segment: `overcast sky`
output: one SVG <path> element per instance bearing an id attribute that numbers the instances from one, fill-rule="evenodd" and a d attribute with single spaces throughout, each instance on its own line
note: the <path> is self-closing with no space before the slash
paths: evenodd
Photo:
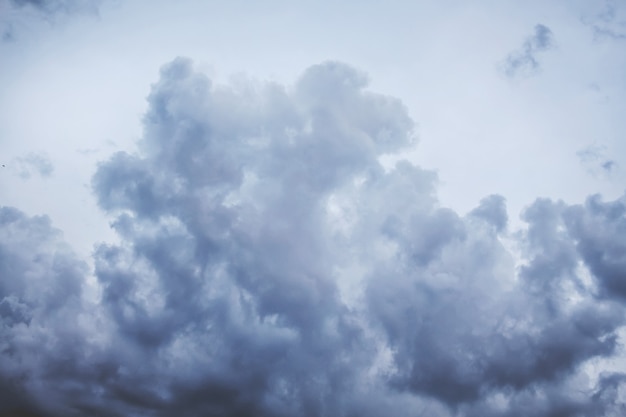
<path id="1" fill-rule="evenodd" d="M 364 416 L 509 417 L 624 416 L 626 412 L 626 98 L 626 4 L 622 0 L 490 1 L 286 1 L 0 0 L 0 417 L 20 412 L 38 416 Z"/>

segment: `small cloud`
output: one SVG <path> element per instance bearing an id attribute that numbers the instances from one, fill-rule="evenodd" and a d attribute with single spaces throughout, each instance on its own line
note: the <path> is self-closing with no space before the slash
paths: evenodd
<path id="1" fill-rule="evenodd" d="M 13 164 L 14 169 L 17 171 L 17 175 L 24 179 L 29 179 L 35 174 L 45 178 L 51 176 L 54 170 L 54 166 L 46 154 L 31 152 L 21 157 L 15 158 Z"/>
<path id="2" fill-rule="evenodd" d="M 577 152 L 577 155 L 581 163 L 592 176 L 599 177 L 609 175 L 613 173 L 617 169 L 618 165 L 616 161 L 607 156 L 608 150 L 605 145 L 600 145 L 594 144 L 586 147 Z"/>
<path id="3" fill-rule="evenodd" d="M 618 7 L 615 1 L 606 1 L 603 8 L 600 12 L 590 16 L 586 16 L 582 19 L 584 23 L 592 28 L 594 34 L 594 38 L 601 39 L 626 40 L 626 16 L 622 9 Z"/>
<path id="4" fill-rule="evenodd" d="M 11 0 L 8 2 L 16 8 L 31 8 L 48 15 L 53 15 L 58 13 L 63 14 L 69 14 L 77 12 L 88 13 L 97 12 L 100 1 L 98 0 Z"/>
<path id="5" fill-rule="evenodd" d="M 4 42 L 14 42 L 15 40 L 15 35 L 13 27 L 10 25 L 6 26 L 8 27 L 2 29 L 1 41 Z"/>
<path id="6" fill-rule="evenodd" d="M 552 31 L 546 26 L 542 24 L 537 24 L 534 29 L 534 34 L 527 38 L 520 49 L 509 54 L 505 60 L 503 67 L 503 71 L 507 77 L 514 77 L 522 75 L 534 75 L 540 68 L 540 64 L 537 57 L 538 53 L 544 52 L 550 49 L 554 46 L 554 37 Z"/>
<path id="7" fill-rule="evenodd" d="M 96 154 L 101 150 L 97 148 L 79 148 L 81 149 L 76 149 L 76 152 L 84 156 Z"/>
<path id="8" fill-rule="evenodd" d="M 608 160 L 601 164 L 601 167 L 605 170 L 609 172 L 613 169 L 615 165 L 615 161 L 612 160 Z"/>
<path id="9" fill-rule="evenodd" d="M 22 32 L 30 30 L 30 21 L 44 20 L 50 23 L 54 23 L 75 15 L 98 15 L 100 6 L 103 0 L 0 0 L 0 42 L 5 43 L 14 42 L 18 40 Z"/>

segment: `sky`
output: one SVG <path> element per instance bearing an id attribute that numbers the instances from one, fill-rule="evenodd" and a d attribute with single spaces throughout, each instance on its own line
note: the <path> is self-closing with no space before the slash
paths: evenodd
<path id="1" fill-rule="evenodd" d="M 389 1 L 286 1 L 0 0 L 0 416 L 167 416 L 519 417 L 622 416 L 626 414 L 626 145 L 626 4 L 622 0 L 526 1 L 499 0 Z"/>

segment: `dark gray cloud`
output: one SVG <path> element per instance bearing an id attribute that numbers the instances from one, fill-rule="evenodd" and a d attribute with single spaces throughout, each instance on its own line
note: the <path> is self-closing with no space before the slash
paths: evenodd
<path id="1" fill-rule="evenodd" d="M 76 257 L 61 239 L 61 232 L 52 228 L 47 217 L 29 217 L 15 209 L 4 207 L 0 210 L 0 385 L 0 413 L 16 409 L 37 413 L 37 403 L 41 403 L 45 409 L 45 416 L 53 409 L 63 410 L 57 398 L 44 385 L 69 382 L 80 377 L 74 372 L 81 361 L 82 338 L 88 336 L 77 314 L 84 314 L 88 311 L 82 298 L 82 291 L 88 266 Z"/>
<path id="2" fill-rule="evenodd" d="M 529 223 L 528 233 L 520 240 L 527 245 L 526 262 L 515 279 L 507 275 L 506 257 L 491 228 L 482 231 L 473 224 L 464 224 L 452 214 L 436 235 L 445 237 L 445 242 L 434 241 L 439 253 L 431 253 L 427 262 L 408 245 L 400 245 L 409 250 L 399 263 L 397 258 L 386 268 L 378 270 L 370 285 L 369 303 L 394 349 L 397 372 L 392 379 L 392 385 L 416 394 L 433 396 L 448 404 L 472 408 L 467 404 L 477 404 L 497 392 L 508 397 L 511 405 L 530 392 L 562 384 L 586 360 L 615 354 L 617 347 L 615 330 L 623 324 L 623 307 L 610 303 L 601 303 L 581 284 L 575 266 L 580 259 L 572 236 L 561 236 L 560 227 L 564 225 L 563 205 L 539 199 L 527 210 L 524 219 Z M 415 241 L 424 232 L 421 227 L 413 229 L 412 225 L 437 224 L 435 211 L 429 221 L 410 221 L 401 228 L 407 242 Z M 486 205 L 485 201 L 471 214 L 482 213 Z M 570 299 L 580 293 L 581 301 L 572 304 Z M 455 234 L 448 231 L 453 224 L 458 224 Z"/>
<path id="3" fill-rule="evenodd" d="M 503 65 L 503 70 L 506 76 L 511 77 L 522 76 L 526 76 L 534 74 L 540 69 L 540 64 L 538 58 L 538 54 L 542 53 L 550 49 L 554 46 L 554 37 L 552 31 L 546 26 L 542 24 L 537 24 L 534 29 L 534 34 L 527 38 L 520 49 L 508 55 Z"/>
<path id="4" fill-rule="evenodd" d="M 626 225 L 623 200 L 603 203 L 597 196 L 578 206 L 539 198 L 524 212 L 525 232 L 508 236 L 505 198 L 491 194 L 465 217 L 437 204 L 437 175 L 403 160 L 387 171 L 378 158 L 414 145 L 413 123 L 399 100 L 367 91 L 367 77 L 345 64 L 330 62 L 310 67 L 293 87 L 254 82 L 218 86 L 181 57 L 164 67 L 149 96 L 142 140 L 136 153 L 117 153 L 99 166 L 92 183 L 100 207 L 114 219 L 112 225 L 121 238 L 118 244 L 100 244 L 94 249 L 94 274 L 67 248 L 45 217 L 29 217 L 10 207 L 0 210 L 0 310 L 3 334 L 0 358 L 0 385 L 9 392 L 0 412 L 17 407 L 56 416 L 372 416 L 614 416 L 624 411 L 624 375 L 589 371 L 588 363 L 622 355 L 618 331 L 624 324 Z M 513 239 L 522 251 L 522 265 L 518 268 L 501 239 Z"/>
<path id="5" fill-rule="evenodd" d="M 583 206 L 570 207 L 566 213 L 566 219 L 576 243 L 576 248 L 586 265 L 598 280 L 600 296 L 612 298 L 626 299 L 626 241 L 623 237 L 626 232 L 626 202 L 624 198 L 611 202 L 603 202 L 599 196 L 591 196 Z"/>

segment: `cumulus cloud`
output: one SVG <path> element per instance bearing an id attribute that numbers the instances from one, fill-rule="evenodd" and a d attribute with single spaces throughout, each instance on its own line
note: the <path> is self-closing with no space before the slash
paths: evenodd
<path id="1" fill-rule="evenodd" d="M 93 276 L 62 242 L 62 237 L 44 217 L 30 217 L 10 207 L 0 210 L 0 309 L 4 345 L 0 354 L 0 383 L 10 388 L 0 411 L 28 408 L 53 416 L 378 416 L 382 415 L 493 416 L 619 415 L 624 410 L 624 374 L 592 372 L 585 364 L 622 354 L 618 332 L 624 324 L 626 221 L 624 199 L 606 203 L 596 196 L 579 206 L 539 198 L 522 214 L 528 228 L 514 235 L 507 231 L 508 217 L 503 196 L 487 196 L 465 217 L 437 203 L 437 176 L 404 160 L 387 169 L 379 162 L 382 156 L 414 146 L 413 123 L 400 100 L 368 91 L 366 75 L 342 63 L 328 62 L 308 68 L 294 86 L 255 82 L 219 86 L 195 70 L 191 61 L 180 58 L 164 66 L 149 96 L 143 136 L 135 153 L 121 152 L 102 162 L 92 180 L 99 206 L 114 219 L 112 225 L 121 238 L 118 244 L 101 243 L 95 248 Z M 512 239 L 522 253 L 520 267 L 502 241 Z"/>
<path id="2" fill-rule="evenodd" d="M 28 217 L 17 209 L 2 207 L 0 211 L 0 385 L 0 411 L 16 409 L 36 411 L 38 401 L 48 410 L 55 405 L 57 399 L 44 385 L 71 382 L 67 377 L 79 377 L 74 372 L 84 358 L 80 359 L 83 338 L 89 334 L 89 330 L 81 320 L 87 313 L 82 296 L 82 290 L 87 270 L 86 263 L 78 259 L 62 241 L 61 232 L 51 227 L 48 217 Z"/>
<path id="3" fill-rule="evenodd" d="M 550 49 L 554 46 L 554 37 L 552 31 L 546 26 L 542 24 L 537 24 L 534 29 L 534 34 L 526 39 L 520 49 L 511 53 L 507 56 L 503 65 L 504 74 L 509 77 L 524 76 L 535 74 L 540 68 L 540 64 L 537 55 Z"/>

